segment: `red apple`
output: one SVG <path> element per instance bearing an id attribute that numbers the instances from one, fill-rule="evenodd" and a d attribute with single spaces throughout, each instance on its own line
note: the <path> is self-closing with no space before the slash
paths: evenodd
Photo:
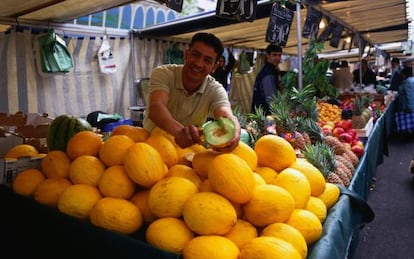
<path id="1" fill-rule="evenodd" d="M 357 139 L 355 139 L 352 143 L 351 145 L 354 146 L 354 145 L 358 145 L 362 147 L 364 147 L 364 145 L 362 141 Z"/>
<path id="2" fill-rule="evenodd" d="M 359 145 L 354 145 L 351 147 L 351 151 L 360 158 L 363 156 L 364 152 L 364 148 Z"/>
<path id="3" fill-rule="evenodd" d="M 352 137 L 352 139 L 358 139 L 357 137 L 357 133 L 356 129 L 352 128 L 350 128 L 345 131 L 350 134 Z"/>
<path id="4" fill-rule="evenodd" d="M 335 127 L 332 131 L 333 136 L 337 137 L 338 139 L 339 135 L 340 135 L 346 131 L 341 127 Z"/>
<path id="5" fill-rule="evenodd" d="M 322 127 L 322 131 L 325 136 L 332 136 L 332 129 L 331 129 L 328 127 Z"/>
<path id="6" fill-rule="evenodd" d="M 339 140 L 344 143 L 351 143 L 353 138 L 352 137 L 349 133 L 343 132 L 345 133 L 340 134 L 338 137 Z"/>
<path id="7" fill-rule="evenodd" d="M 349 119 L 345 119 L 347 120 L 342 120 L 341 123 L 341 127 L 346 130 L 350 129 L 351 127 L 352 129 L 352 121 Z"/>

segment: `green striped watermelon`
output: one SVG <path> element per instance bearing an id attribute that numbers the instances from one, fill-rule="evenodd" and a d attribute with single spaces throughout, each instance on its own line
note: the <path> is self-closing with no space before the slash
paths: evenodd
<path id="1" fill-rule="evenodd" d="M 92 126 L 84 119 L 72 115 L 64 114 L 58 116 L 52 121 L 48 130 L 47 138 L 46 138 L 48 150 L 50 151 L 55 150 L 60 150 L 66 152 L 66 147 L 67 143 L 72 136 L 76 133 L 82 131 L 92 131 Z"/>

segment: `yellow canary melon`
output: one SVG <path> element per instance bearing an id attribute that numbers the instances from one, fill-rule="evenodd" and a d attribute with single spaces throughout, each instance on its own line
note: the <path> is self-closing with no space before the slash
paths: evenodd
<path id="1" fill-rule="evenodd" d="M 229 239 L 225 237 L 217 235 L 203 235 L 195 237 L 188 242 L 185 246 L 182 254 L 184 259 L 238 259 L 240 252 L 239 248 Z"/>
<path id="2" fill-rule="evenodd" d="M 110 137 L 118 135 L 124 135 L 129 137 L 135 142 L 144 142 L 150 135 L 150 134 L 145 128 L 126 124 L 124 125 L 120 125 L 114 128 L 111 132 Z"/>
<path id="3" fill-rule="evenodd" d="M 323 175 L 318 168 L 317 168 L 312 164 L 310 162 L 303 158 L 299 158 L 288 167 L 296 169 L 306 176 L 310 184 L 311 188 L 311 195 L 313 196 L 317 196 L 321 194 L 322 194 L 325 189 L 326 180 L 325 179 Z"/>
<path id="4" fill-rule="evenodd" d="M 265 166 L 258 166 L 260 167 L 256 167 L 255 172 L 261 176 L 265 181 L 268 184 L 273 184 L 273 183 L 277 177 L 278 174 L 273 168 Z"/>
<path id="5" fill-rule="evenodd" d="M 214 190 L 210 183 L 209 179 L 208 178 L 204 180 L 200 186 L 199 189 L 200 192 L 214 192 Z"/>
<path id="6" fill-rule="evenodd" d="M 188 179 L 181 177 L 171 176 L 173 177 L 166 177 L 160 180 L 151 187 L 148 199 L 148 204 L 151 211 L 156 217 L 181 217 L 182 215 L 184 203 L 196 193 L 198 192 L 196 185 Z"/>
<path id="7" fill-rule="evenodd" d="M 291 168 L 286 168 L 281 171 L 278 175 L 274 182 L 274 184 L 279 186 L 285 189 L 291 194 L 295 201 L 295 208 L 304 208 L 306 205 L 311 195 L 311 188 L 309 182 L 306 177 L 299 171 L 295 169 Z"/>
<path id="8" fill-rule="evenodd" d="M 142 142 L 138 142 L 131 146 L 127 151 L 124 158 L 124 165 L 127 175 L 136 183 L 144 187 L 149 187 L 164 177 L 167 173 L 168 169 L 158 151 L 150 145 L 146 143 Z"/>
<path id="9" fill-rule="evenodd" d="M 87 184 L 73 184 L 65 189 L 61 195 L 58 201 L 58 210 L 63 213 L 80 219 L 87 219 L 92 209 L 95 205 L 102 197 L 102 196 L 97 187 Z"/>
<path id="10" fill-rule="evenodd" d="M 237 155 L 246 161 L 246 162 L 252 170 L 255 170 L 257 166 L 258 160 L 257 155 L 253 148 L 252 148 L 247 144 L 241 141 L 240 141 L 237 147 L 230 152 L 233 153 Z"/>
<path id="11" fill-rule="evenodd" d="M 292 195 L 288 191 L 281 187 L 274 185 L 265 184 L 267 185 L 259 185 L 255 187 L 252 198 L 246 203 L 242 205 L 244 217 L 251 223 L 257 227 L 264 227 L 270 224 L 278 222 L 283 222 L 289 218 L 295 207 L 295 201 Z"/>
<path id="12" fill-rule="evenodd" d="M 183 216 L 184 220 L 190 229 L 194 232 L 201 235 L 223 235 L 228 233 L 237 222 L 237 213 L 231 202 L 219 194 L 211 192 L 200 192 L 195 194 L 184 203 L 183 210 Z"/>
<path id="13" fill-rule="evenodd" d="M 31 196 L 34 192 L 40 183 L 42 183 L 46 178 L 45 176 L 40 170 L 36 169 L 26 169 L 17 174 L 15 178 L 12 183 L 12 190 L 16 193 L 23 196 Z"/>
<path id="14" fill-rule="evenodd" d="M 131 202 L 127 200 L 119 198 L 108 197 L 104 197 L 97 202 L 90 212 L 90 221 L 93 225 L 112 231 L 119 233 L 126 234 L 131 234 L 139 230 L 143 223 L 142 215 L 139 209 Z"/>
<path id="15" fill-rule="evenodd" d="M 251 199 L 255 185 L 255 181 L 253 171 L 244 160 L 235 154 L 229 153 L 223 153 L 214 158 L 209 168 L 208 178 L 214 190 L 233 202 L 238 203 L 245 203 Z"/>
<path id="16" fill-rule="evenodd" d="M 294 246 L 288 242 L 282 239 L 274 237 L 268 236 L 261 236 L 253 239 L 243 247 L 240 251 L 239 259 L 253 259 L 257 258 L 264 259 L 286 258 L 293 259 L 300 259 L 302 258 L 300 254 Z"/>
<path id="17" fill-rule="evenodd" d="M 116 165 L 123 165 L 123 159 L 129 147 L 136 143 L 128 136 L 124 135 L 114 135 L 109 138 L 103 143 L 99 152 L 99 157 L 102 162 L 108 167 Z"/>
<path id="18" fill-rule="evenodd" d="M 108 167 L 103 173 L 98 183 L 98 188 L 102 195 L 106 197 L 110 197 L 128 199 L 134 194 L 136 186 L 135 182 L 130 178 L 129 178 L 124 169 L 124 166 L 120 165 L 113 165 L 115 166 Z"/>
<path id="19" fill-rule="evenodd" d="M 172 142 L 166 137 L 161 135 L 154 135 L 147 138 L 145 142 L 153 147 L 158 151 L 167 167 L 170 167 L 178 163 L 178 154 L 176 148 Z"/>
<path id="20" fill-rule="evenodd" d="M 106 168 L 103 162 L 98 158 L 94 156 L 88 155 L 82 155 L 73 160 L 69 168 L 69 178 L 73 184 L 89 184 L 94 186 L 98 186 L 100 179 L 104 172 Z"/>
<path id="21" fill-rule="evenodd" d="M 71 162 L 70 158 L 68 157 L 66 153 L 60 150 L 52 150 L 51 152 L 50 150 L 42 160 L 41 165 L 42 172 L 46 175 L 47 178 L 58 178 L 62 177 L 64 178 L 68 178 L 69 174 L 69 169 Z"/>
<path id="22" fill-rule="evenodd" d="M 203 181 L 199 175 L 198 175 L 194 169 L 186 165 L 180 164 L 176 164 L 172 166 L 171 166 L 168 171 L 166 177 L 173 176 L 183 177 L 191 181 L 199 188 L 201 184 Z"/>
<path id="23" fill-rule="evenodd" d="M 175 146 L 178 157 L 178 159 L 177 163 L 189 166 L 192 166 L 192 160 L 188 159 L 191 158 L 195 154 L 191 147 L 182 148 L 177 145 Z"/>
<path id="24" fill-rule="evenodd" d="M 6 159 L 24 157 L 26 156 L 30 157 L 38 155 L 39 153 L 38 151 L 34 146 L 26 144 L 20 144 L 11 148 L 6 152 L 5 157 Z"/>
<path id="25" fill-rule="evenodd" d="M 296 154 L 294 149 L 290 143 L 285 139 L 279 136 L 275 135 L 268 134 L 263 136 L 258 139 L 255 145 L 254 149 L 257 155 L 258 159 L 258 166 L 268 166 L 272 168 L 277 172 L 279 172 L 287 167 L 293 163 L 296 159 Z"/>
<path id="26" fill-rule="evenodd" d="M 209 150 L 199 152 L 194 154 L 192 161 L 192 167 L 201 177 L 206 178 L 208 177 L 208 170 L 213 160 L 216 156 L 220 154 L 219 152 L 208 149 Z"/>
<path id="27" fill-rule="evenodd" d="M 257 185 L 266 184 L 266 182 L 263 177 L 259 174 L 255 172 L 252 174 L 254 174 L 255 184 Z"/>
<path id="28" fill-rule="evenodd" d="M 307 210 L 303 209 L 295 209 L 285 223 L 289 224 L 299 230 L 305 239 L 306 243 L 309 245 L 311 245 L 318 240 L 319 240 L 322 234 L 322 226 L 321 222 L 317 216 L 311 212 Z"/>
<path id="29" fill-rule="evenodd" d="M 129 200 L 133 203 L 140 209 L 143 219 L 144 224 L 149 224 L 155 220 L 156 218 L 151 211 L 149 206 L 148 204 L 148 200 L 150 189 L 143 189 L 135 192 Z"/>
<path id="30" fill-rule="evenodd" d="M 321 199 L 317 197 L 311 196 L 308 201 L 304 209 L 308 210 L 315 214 L 319 219 L 321 222 L 322 223 L 324 222 L 327 216 L 327 209 L 325 204 Z"/>
<path id="31" fill-rule="evenodd" d="M 240 218 L 239 218 L 236 223 L 230 231 L 225 235 L 223 235 L 235 243 L 238 247 L 240 249 L 247 243 L 254 238 L 258 237 L 258 232 L 255 226 L 253 225 L 249 222 Z"/>
<path id="32" fill-rule="evenodd" d="M 261 236 L 270 236 L 282 239 L 288 242 L 294 246 L 297 250 L 303 259 L 307 258 L 308 249 L 306 241 L 304 237 L 299 230 L 288 224 L 281 222 L 277 222 L 279 223 L 274 223 L 267 226 L 261 231 Z"/>
<path id="33" fill-rule="evenodd" d="M 318 196 L 317 197 L 321 199 L 325 204 L 328 210 L 334 205 L 335 205 L 338 200 L 340 196 L 340 190 L 338 186 L 332 183 L 327 182 L 325 188 L 324 192 Z"/>
<path id="34" fill-rule="evenodd" d="M 145 234 L 146 242 L 155 247 L 162 250 L 177 254 L 181 254 L 186 244 L 194 237 L 194 233 L 189 229 L 183 220 L 178 218 L 172 217 L 166 217 L 164 218 L 157 219 L 150 224 L 146 230 Z"/>
<path id="35" fill-rule="evenodd" d="M 170 134 L 166 131 L 160 128 L 160 127 L 156 127 L 151 131 L 150 136 L 163 136 L 170 140 L 175 145 L 176 145 L 174 136 Z"/>
<path id="36" fill-rule="evenodd" d="M 78 156 L 87 155 L 98 157 L 100 149 L 103 143 L 103 139 L 99 135 L 92 131 L 87 130 L 81 131 L 76 133 L 68 140 L 66 148 L 66 152 L 68 156 L 71 160 L 75 160 Z"/>
<path id="37" fill-rule="evenodd" d="M 67 188 L 73 184 L 66 178 L 60 178 L 48 178 L 43 181 L 38 185 L 33 194 L 33 197 L 35 201 L 44 205 L 56 208 L 60 197 L 63 192 Z"/>

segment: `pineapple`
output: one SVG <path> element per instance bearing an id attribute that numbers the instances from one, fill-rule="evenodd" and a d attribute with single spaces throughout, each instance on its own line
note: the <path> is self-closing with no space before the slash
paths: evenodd
<path id="1" fill-rule="evenodd" d="M 267 131 L 266 129 L 268 122 L 266 115 L 262 107 L 260 106 L 255 108 L 254 113 L 248 113 L 247 116 L 246 129 L 249 134 L 251 141 L 251 142 L 250 146 L 254 147 L 254 145 L 259 138 L 269 133 Z"/>
<path id="2" fill-rule="evenodd" d="M 345 153 L 346 148 L 343 144 L 343 143 L 339 141 L 339 139 L 333 136 L 325 136 L 325 140 L 326 144 L 332 148 L 333 148 L 335 154 L 337 155 L 341 155 Z"/>
<path id="3" fill-rule="evenodd" d="M 349 149 L 345 149 L 345 153 L 343 155 L 344 157 L 349 159 L 352 163 L 352 164 L 355 168 L 359 163 L 359 159 L 358 156 L 354 155 L 356 154 L 354 153 L 350 150 Z"/>
<path id="4" fill-rule="evenodd" d="M 344 165 L 341 161 L 336 158 L 335 157 L 336 167 L 337 165 L 337 170 L 342 171 L 337 174 L 341 177 L 341 178 L 343 181 L 345 186 L 348 186 L 350 182 L 352 179 L 353 175 L 350 169 Z"/>
<path id="5" fill-rule="evenodd" d="M 362 114 L 362 113 L 364 109 L 363 102 L 361 97 L 357 96 L 353 101 L 353 114 L 351 119 L 352 123 L 352 127 L 356 129 L 361 129 L 365 127 L 366 123 L 365 117 Z"/>
<path id="6" fill-rule="evenodd" d="M 326 143 L 322 142 L 318 142 L 311 145 L 306 145 L 303 153 L 305 158 L 322 172 L 327 182 L 338 184 L 346 186 L 350 183 L 345 181 L 349 178 L 338 168 L 335 162 L 335 154 L 332 148 L 327 145 Z"/>
<path id="7" fill-rule="evenodd" d="M 311 143 L 313 144 L 317 142 L 320 142 L 324 140 L 324 134 L 323 134 L 321 129 L 317 122 L 310 118 L 299 118 L 298 121 L 298 128 L 304 132 L 309 138 Z"/>
<path id="8" fill-rule="evenodd" d="M 339 161 L 343 164 L 351 171 L 352 174 L 352 176 L 355 171 L 355 168 L 350 160 L 343 155 L 337 155 L 335 156 L 337 161 Z"/>

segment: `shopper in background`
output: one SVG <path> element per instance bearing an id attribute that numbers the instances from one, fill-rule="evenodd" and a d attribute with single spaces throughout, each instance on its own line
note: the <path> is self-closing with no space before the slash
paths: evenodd
<path id="1" fill-rule="evenodd" d="M 208 117 L 216 119 L 220 117 L 226 117 L 230 119 L 234 122 L 236 129 L 236 133 L 233 139 L 230 140 L 225 147 L 217 149 L 220 151 L 231 151 L 238 145 L 240 138 L 240 125 L 236 117 L 233 115 L 228 96 L 224 88 L 209 74 L 217 67 L 217 63 L 223 52 L 223 47 L 220 41 L 215 35 L 208 33 L 196 33 L 192 38 L 189 48 L 185 50 L 184 57 L 185 61 L 183 65 L 171 64 L 162 65 L 154 69 L 150 76 L 149 87 L 149 98 L 146 110 L 143 125 L 150 133 L 157 126 L 175 137 L 175 142 L 182 148 L 188 147 L 197 143 L 201 143 L 200 137 L 201 135 L 200 129 L 206 121 Z"/>
<path id="2" fill-rule="evenodd" d="M 354 81 L 355 84 L 359 84 L 362 82 L 363 85 L 368 86 L 373 84 L 375 87 L 376 83 L 376 74 L 371 69 L 368 65 L 368 63 L 366 59 L 362 59 L 360 63 L 360 64 L 359 68 L 353 71 Z M 360 80 L 360 72 L 362 76 L 362 80 Z"/>
<path id="3" fill-rule="evenodd" d="M 402 70 L 401 66 L 400 65 L 400 60 L 397 58 L 393 58 L 391 61 L 391 74 L 392 72 L 391 78 L 389 90 L 396 91 L 398 91 L 399 90 L 399 86 L 402 80 L 401 70 Z"/>
<path id="4" fill-rule="evenodd" d="M 334 69 L 331 77 L 331 81 L 332 85 L 338 89 L 340 93 L 345 92 L 351 89 L 353 82 L 353 75 L 350 70 L 348 63 L 346 60 L 342 60 L 340 64 L 339 68 Z"/>
<path id="5" fill-rule="evenodd" d="M 228 85 L 228 81 L 229 75 L 233 68 L 235 64 L 235 59 L 232 52 L 228 48 L 227 50 L 228 56 L 228 60 L 227 64 L 224 56 L 221 56 L 218 62 L 218 67 L 212 72 L 212 76 L 219 82 L 221 83 L 226 90 L 227 91 L 229 90 Z"/>
<path id="6" fill-rule="evenodd" d="M 283 91 L 282 87 L 280 77 L 279 65 L 281 61 L 282 53 L 282 49 L 279 45 L 269 44 L 266 49 L 266 62 L 257 75 L 254 84 L 252 101 L 251 112 L 254 112 L 256 107 L 261 106 L 266 114 L 270 114 L 269 103 L 273 95 L 277 95 L 279 91 Z"/>
<path id="7" fill-rule="evenodd" d="M 401 71 L 402 80 L 398 90 L 399 94 L 398 95 L 398 110 L 404 112 L 414 112 L 414 85 L 413 68 L 409 67 L 404 67 Z"/>

